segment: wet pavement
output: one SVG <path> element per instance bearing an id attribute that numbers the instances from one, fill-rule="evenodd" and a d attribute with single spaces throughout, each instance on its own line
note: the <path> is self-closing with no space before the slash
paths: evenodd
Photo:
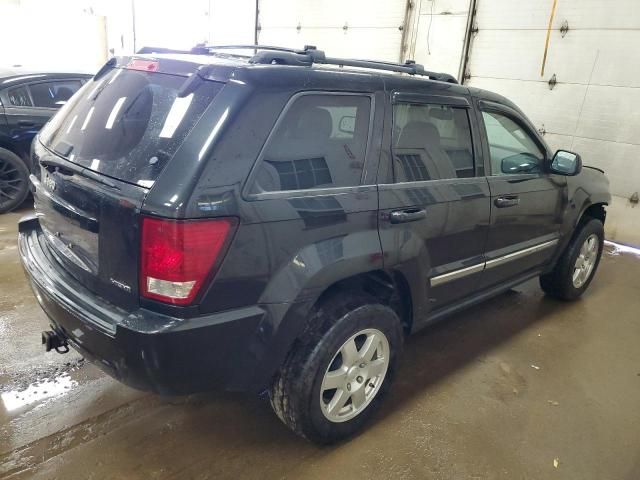
<path id="1" fill-rule="evenodd" d="M 600 269 L 586 296 L 576 303 L 562 303 L 545 298 L 533 281 L 409 338 L 394 388 L 376 421 L 361 435 L 339 446 L 319 448 L 298 438 L 281 425 L 264 398 L 222 393 L 165 398 L 121 386 L 73 352 L 63 355 L 43 352 L 39 334 L 48 324 L 27 286 L 16 254 L 16 221 L 23 212 L 0 216 L 0 478 L 23 479 L 125 478 L 130 479 L 284 478 L 297 479 L 347 478 L 520 479 L 640 479 L 640 255 L 608 245 Z"/>

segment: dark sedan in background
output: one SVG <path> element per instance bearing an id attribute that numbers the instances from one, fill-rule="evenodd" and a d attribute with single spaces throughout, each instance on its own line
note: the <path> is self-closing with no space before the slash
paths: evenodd
<path id="1" fill-rule="evenodd" d="M 27 71 L 20 69 L 6 70 L 0 68 L 0 213 L 8 212 L 20 205 L 29 194 L 28 181 L 30 168 L 29 157 L 30 146 L 33 138 L 49 119 L 92 75 L 81 73 L 62 73 Z"/>

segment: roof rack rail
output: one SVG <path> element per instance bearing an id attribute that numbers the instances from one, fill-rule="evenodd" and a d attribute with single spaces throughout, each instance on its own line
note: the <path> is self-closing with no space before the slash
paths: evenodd
<path id="1" fill-rule="evenodd" d="M 207 55 L 211 55 L 211 49 L 203 44 L 199 44 L 187 50 L 162 47 L 144 46 L 135 52 L 137 54 L 192 54 Z"/>
<path id="2" fill-rule="evenodd" d="M 168 54 L 172 53 L 185 54 L 189 54 L 194 53 L 193 49 L 189 50 L 184 50 L 174 49 L 162 47 L 158 47 L 144 46 L 136 51 L 136 54 L 150 54 L 154 53 L 159 54 Z"/>
<path id="3" fill-rule="evenodd" d="M 255 55 L 248 61 L 255 64 L 273 64 L 307 66 L 314 64 L 326 64 L 391 71 L 413 75 L 425 76 L 431 79 L 451 83 L 458 83 L 456 79 L 450 74 L 428 71 L 421 65 L 412 60 L 407 60 L 404 64 L 381 61 L 327 57 L 324 52 L 311 45 L 307 45 L 302 49 L 295 49 L 262 45 L 201 45 L 194 48 L 211 51 L 229 49 L 255 50 Z"/>
<path id="4" fill-rule="evenodd" d="M 285 52 L 301 54 L 305 54 L 308 49 L 315 49 L 315 46 L 305 46 L 304 49 L 295 49 L 277 46 L 261 45 L 238 44 L 236 45 L 214 45 L 198 44 L 195 48 L 201 48 L 211 50 L 237 49 L 258 50 L 265 50 L 281 52 Z"/>
<path id="5" fill-rule="evenodd" d="M 174 50 L 166 48 L 144 47 L 137 52 L 141 54 L 146 53 L 184 53 L 216 55 L 215 50 L 254 50 L 253 56 L 243 55 L 233 55 L 240 57 L 249 58 L 249 62 L 255 64 L 270 64 L 304 66 L 310 66 L 314 64 L 324 64 L 381 70 L 424 76 L 434 80 L 451 83 L 458 83 L 454 76 L 444 73 L 434 72 L 425 70 L 423 66 L 412 60 L 407 60 L 405 64 L 381 61 L 327 57 L 324 52 L 311 45 L 305 45 L 303 49 L 294 49 L 274 46 L 260 45 L 214 45 L 198 44 L 189 51 Z"/>

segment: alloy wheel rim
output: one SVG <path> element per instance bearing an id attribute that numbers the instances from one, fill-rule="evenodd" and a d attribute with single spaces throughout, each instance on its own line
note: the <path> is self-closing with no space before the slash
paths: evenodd
<path id="1" fill-rule="evenodd" d="M 320 390 L 320 407 L 325 417 L 332 422 L 337 423 L 349 420 L 361 413 L 377 395 L 382 385 L 389 366 L 390 350 L 388 340 L 382 332 L 376 329 L 365 329 L 351 336 L 338 350 L 333 357 L 324 374 Z"/>
<path id="2" fill-rule="evenodd" d="M 15 200 L 20 194 L 24 180 L 20 177 L 20 172 L 10 163 L 0 159 L 0 205 Z"/>
<path id="3" fill-rule="evenodd" d="M 572 278 L 574 288 L 581 288 L 589 279 L 593 271 L 597 259 L 599 247 L 599 237 L 595 234 L 591 234 L 585 241 L 581 247 L 575 263 Z"/>

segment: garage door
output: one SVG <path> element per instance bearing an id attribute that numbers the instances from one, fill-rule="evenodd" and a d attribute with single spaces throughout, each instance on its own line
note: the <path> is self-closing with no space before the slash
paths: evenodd
<path id="1" fill-rule="evenodd" d="M 551 31 L 548 54 L 542 75 L 543 54 L 553 0 L 523 3 L 510 0 L 479 0 L 477 15 L 478 32 L 473 41 L 469 65 L 470 78 L 469 85 L 496 91 L 515 101 L 545 134 L 545 138 L 553 148 L 566 148 L 580 152 L 586 164 L 603 168 L 609 175 L 612 191 L 616 195 L 627 198 L 640 189 L 640 51 L 640 2 L 636 0 L 618 0 L 611 2 L 596 0 L 558 0 Z M 554 87 L 547 82 L 554 77 L 557 82 Z M 564 23 L 568 29 L 560 32 Z"/>
<path id="2" fill-rule="evenodd" d="M 147 46 L 188 49 L 200 42 L 209 42 L 210 22 L 209 16 L 210 4 L 209 0 L 183 0 L 179 2 L 158 2 L 154 0 L 135 0 L 135 18 L 136 48 Z"/>
<path id="3" fill-rule="evenodd" d="M 610 207 L 606 226 L 608 238 L 640 245 L 640 209 L 628 201 L 640 188 L 640 51 L 640 2 L 636 0 L 618 0 L 611 2 L 596 0 L 558 0 L 551 27 L 547 59 L 542 73 L 544 49 L 553 1 L 515 2 L 511 0 L 478 0 L 476 21 L 478 32 L 473 39 L 469 63 L 469 85 L 496 91 L 515 101 L 530 117 L 541 131 L 552 148 L 563 148 L 576 151 L 582 155 L 584 163 L 604 169 L 610 179 L 614 202 Z"/>
<path id="4" fill-rule="evenodd" d="M 372 58 L 390 61 L 398 61 L 400 56 L 402 33 L 401 27 L 404 21 L 406 0 L 326 0 L 321 2 L 310 0 L 264 0 L 259 3 L 259 43 L 300 48 L 307 44 L 316 46 L 331 56 L 357 58 Z"/>
<path id="5" fill-rule="evenodd" d="M 449 73 L 457 78 L 459 69 L 469 9 L 469 0 L 417 0 L 408 31 L 406 58 L 414 59 L 418 63 L 424 65 L 427 70 Z M 414 15 L 419 11 L 419 19 Z"/>

